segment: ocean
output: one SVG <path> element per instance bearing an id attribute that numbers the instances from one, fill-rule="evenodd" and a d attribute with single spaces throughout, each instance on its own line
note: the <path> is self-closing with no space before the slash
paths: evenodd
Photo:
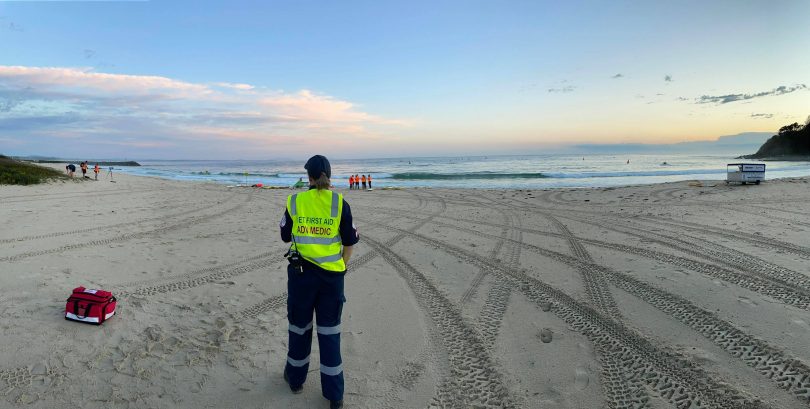
<path id="1" fill-rule="evenodd" d="M 602 187 L 644 184 L 690 180 L 725 180 L 727 163 L 763 163 L 757 161 L 736 159 L 732 156 L 705 156 L 681 154 L 646 155 L 556 155 L 441 157 L 390 158 L 376 159 L 331 159 L 333 184 L 339 187 L 347 187 L 349 174 L 372 174 L 374 188 L 389 187 L 482 188 L 493 189 L 537 189 L 567 187 Z M 291 186 L 300 178 L 307 179 L 302 160 L 143 160 L 140 167 L 115 167 L 115 171 L 136 175 L 152 176 L 177 180 L 214 182 L 228 185 L 261 183 L 267 186 Z M 781 162 L 767 161 L 766 179 L 810 175 L 810 162 Z"/>

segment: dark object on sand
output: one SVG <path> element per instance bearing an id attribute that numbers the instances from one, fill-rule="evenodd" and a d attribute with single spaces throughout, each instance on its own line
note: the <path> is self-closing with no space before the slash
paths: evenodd
<path id="1" fill-rule="evenodd" d="M 540 331 L 540 338 L 543 343 L 549 343 L 551 342 L 553 337 L 552 334 L 551 330 L 547 328 L 545 328 Z"/>

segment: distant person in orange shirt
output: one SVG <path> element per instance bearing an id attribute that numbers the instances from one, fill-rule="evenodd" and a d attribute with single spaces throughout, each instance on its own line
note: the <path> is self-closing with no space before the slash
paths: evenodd
<path id="1" fill-rule="evenodd" d="M 359 175 L 355 174 L 355 189 L 359 189 L 360 180 Z"/>
<path id="2" fill-rule="evenodd" d="M 362 187 L 364 189 L 368 188 L 367 187 L 367 180 L 366 175 L 361 175 Z"/>
<path id="3" fill-rule="evenodd" d="M 349 177 L 349 186 L 350 190 L 352 190 L 354 185 L 354 177 L 355 176 L 351 175 Z"/>
<path id="4" fill-rule="evenodd" d="M 372 187 L 372 177 L 370 174 L 367 176 L 368 184 L 368 188 L 371 189 Z"/>
<path id="5" fill-rule="evenodd" d="M 96 182 L 98 179 L 98 175 L 100 171 L 100 168 L 97 162 L 94 167 L 95 178 Z"/>

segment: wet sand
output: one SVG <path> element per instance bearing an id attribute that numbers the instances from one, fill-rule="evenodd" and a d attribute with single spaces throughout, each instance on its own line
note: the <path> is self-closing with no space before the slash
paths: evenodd
<path id="1" fill-rule="evenodd" d="M 339 190 L 351 205 L 361 236 L 346 279 L 342 345 L 346 383 L 346 408 L 434 408 L 503 407 L 546 408 L 726 408 L 745 407 L 808 408 L 810 399 L 810 178 L 771 180 L 759 186 L 726 186 L 721 181 L 594 189 L 512 190 L 417 189 L 358 191 Z M 301 395 L 292 395 L 281 377 L 287 345 L 285 247 L 277 231 L 288 190 L 238 188 L 115 174 L 116 184 L 107 180 L 57 183 L 28 187 L 0 187 L 0 407 L 21 408 L 328 408 L 319 391 L 317 345 L 314 341 L 310 377 Z M 80 285 L 108 289 L 119 297 L 118 315 L 100 327 L 64 321 L 64 303 L 72 288 Z"/>

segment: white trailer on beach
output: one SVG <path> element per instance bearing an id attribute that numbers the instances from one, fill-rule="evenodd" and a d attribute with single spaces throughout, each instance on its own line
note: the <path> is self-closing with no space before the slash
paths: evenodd
<path id="1" fill-rule="evenodd" d="M 735 164 L 727 164 L 727 177 L 726 184 L 733 182 L 737 182 L 743 184 L 750 183 L 761 184 L 759 183 L 765 179 L 765 172 L 766 164 L 753 164 L 737 163 Z"/>

